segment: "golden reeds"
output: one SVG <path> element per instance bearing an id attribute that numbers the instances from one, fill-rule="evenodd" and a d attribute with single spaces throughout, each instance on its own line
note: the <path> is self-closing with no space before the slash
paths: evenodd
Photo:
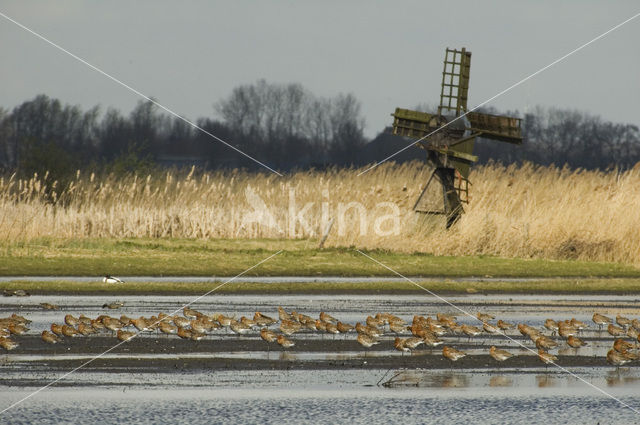
<path id="1" fill-rule="evenodd" d="M 442 217 L 416 214 L 411 209 L 427 178 L 427 170 L 419 162 L 401 165 L 384 164 L 358 177 L 358 170 L 344 169 L 298 172 L 281 178 L 271 174 L 234 171 L 197 173 L 173 171 L 146 176 L 86 176 L 79 174 L 62 188 L 46 176 L 34 175 L 31 179 L 0 178 L 0 240 L 6 243 L 25 242 L 42 237 L 64 238 L 139 237 L 222 238 L 320 238 L 330 220 L 335 220 L 325 246 L 350 246 L 426 252 L 438 255 L 489 254 L 510 257 L 570 258 L 640 264 L 640 167 L 624 172 L 574 170 L 527 165 L 506 167 L 495 165 L 476 167 L 472 173 L 471 201 L 459 222 L 449 231 L 444 229 Z"/>

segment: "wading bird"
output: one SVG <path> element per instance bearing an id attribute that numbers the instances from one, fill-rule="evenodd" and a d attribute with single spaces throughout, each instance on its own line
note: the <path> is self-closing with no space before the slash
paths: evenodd
<path id="1" fill-rule="evenodd" d="M 76 337 L 80 335 L 81 335 L 76 329 L 72 327 L 67 325 L 63 325 L 62 328 L 62 334 L 67 337 Z"/>
<path id="2" fill-rule="evenodd" d="M 376 327 L 367 325 L 362 325 L 359 321 L 355 326 L 357 333 L 362 334 L 363 334 L 376 338 L 382 335 L 382 331 Z"/>
<path id="3" fill-rule="evenodd" d="M 579 331 L 588 328 L 588 325 L 585 323 L 574 318 L 571 318 L 570 323 L 570 325 L 577 329 Z"/>
<path id="4" fill-rule="evenodd" d="M 288 339 L 283 335 L 278 335 L 276 340 L 278 344 L 284 348 L 289 348 L 294 346 L 295 344 L 294 342 Z"/>
<path id="5" fill-rule="evenodd" d="M 125 282 L 116 277 L 109 275 L 105 275 L 104 279 L 103 277 L 103 282 L 109 284 L 116 284 L 123 283 Z"/>
<path id="6" fill-rule="evenodd" d="M 570 335 L 567 340 L 567 344 L 572 347 L 575 348 L 579 348 L 587 344 L 579 338 L 575 336 L 571 335 Z"/>
<path id="7" fill-rule="evenodd" d="M 78 319 L 73 316 L 74 315 L 68 314 L 66 316 L 65 314 L 64 321 L 65 323 L 70 326 L 74 326 L 77 325 L 78 321 Z"/>
<path id="8" fill-rule="evenodd" d="M 613 349 L 621 353 L 634 348 L 634 344 L 631 343 L 623 340 L 619 338 L 615 340 L 613 345 Z"/>
<path id="9" fill-rule="evenodd" d="M 175 316 L 174 318 L 173 316 L 173 321 L 176 326 L 185 328 L 186 327 L 190 325 L 190 320 L 184 317 L 179 316 Z M 230 319 L 226 326 L 229 326 L 232 319 Z"/>
<path id="10" fill-rule="evenodd" d="M 441 313 L 436 313 L 436 317 L 438 321 L 453 321 L 457 320 L 457 317 L 453 315 L 449 314 Z"/>
<path id="11" fill-rule="evenodd" d="M 443 344 L 443 341 L 438 338 L 435 334 L 428 332 L 424 334 L 423 338 L 424 344 L 432 348 L 436 347 Z"/>
<path id="12" fill-rule="evenodd" d="M 137 335 L 135 334 L 137 333 L 128 331 L 118 330 L 116 336 L 117 334 L 117 338 L 121 341 L 128 341 L 132 339 Z"/>
<path id="13" fill-rule="evenodd" d="M 409 337 L 404 340 L 404 346 L 412 350 L 418 347 L 419 345 L 424 344 L 424 340 L 422 338 L 414 337 Z"/>
<path id="14" fill-rule="evenodd" d="M 493 315 L 480 312 L 478 312 L 477 315 L 477 317 L 480 321 L 485 322 L 492 320 L 495 318 Z"/>
<path id="15" fill-rule="evenodd" d="M 384 326 L 385 322 L 385 321 L 379 318 L 375 318 L 371 316 L 367 316 L 366 320 L 366 324 L 369 326 L 377 327 L 382 326 Z"/>
<path id="16" fill-rule="evenodd" d="M 63 336 L 62 329 L 62 325 L 56 324 L 57 323 L 52 323 L 50 327 L 51 331 L 56 335 L 59 336 Z"/>
<path id="17" fill-rule="evenodd" d="M 280 325 L 280 329 L 283 333 L 287 335 L 291 335 L 297 332 L 301 329 L 302 325 L 299 322 L 285 319 L 281 321 Z M 325 329 L 326 331 L 326 327 L 325 325 Z"/>
<path id="18" fill-rule="evenodd" d="M 0 337 L 0 347 L 4 348 L 5 350 L 10 351 L 14 349 L 20 345 L 15 341 L 7 337 Z"/>
<path id="19" fill-rule="evenodd" d="M 279 316 L 280 320 L 293 320 L 293 317 L 288 313 L 280 306 L 278 308 Z"/>
<path id="20" fill-rule="evenodd" d="M 498 349 L 494 346 L 491 346 L 489 352 L 490 356 L 496 360 L 501 362 L 504 361 L 513 356 L 513 354 L 505 350 Z"/>
<path id="21" fill-rule="evenodd" d="M 54 344 L 58 343 L 61 339 L 56 335 L 46 330 L 44 330 L 41 335 L 42 340 L 50 344 Z"/>
<path id="22" fill-rule="evenodd" d="M 411 350 L 407 347 L 406 347 L 404 343 L 405 343 L 406 339 L 402 338 L 396 337 L 394 341 L 394 348 L 399 351 L 403 352 L 408 352 Z"/>
<path id="23" fill-rule="evenodd" d="M 546 352 L 542 349 L 539 349 L 538 354 L 539 359 L 544 363 L 547 364 L 551 364 L 558 360 L 556 356 Z"/>
<path id="24" fill-rule="evenodd" d="M 199 320 L 192 320 L 190 323 L 191 329 L 195 332 L 199 334 L 204 334 L 208 331 L 209 327 L 203 322 Z"/>
<path id="25" fill-rule="evenodd" d="M 269 326 L 277 322 L 278 321 L 274 319 L 259 312 L 255 312 L 253 319 L 259 326 Z"/>
<path id="26" fill-rule="evenodd" d="M 543 335 L 541 335 L 534 339 L 535 344 L 538 349 L 552 349 L 558 346 L 557 342 L 550 338 Z"/>
<path id="27" fill-rule="evenodd" d="M 106 316 L 102 318 L 102 324 L 108 329 L 114 332 L 121 329 L 123 326 L 122 322 L 121 322 L 117 319 L 109 317 L 110 316 Z"/>
<path id="28" fill-rule="evenodd" d="M 405 324 L 398 322 L 390 322 L 389 325 L 389 329 L 393 332 L 399 334 L 406 333 L 407 329 L 406 324 Z"/>
<path id="29" fill-rule="evenodd" d="M 142 316 L 141 316 L 137 319 L 130 319 L 131 322 L 138 331 L 143 332 L 148 331 L 152 331 L 152 329 L 146 319 Z"/>
<path id="30" fill-rule="evenodd" d="M 609 350 L 606 357 L 606 361 L 610 364 L 615 366 L 619 368 L 621 366 L 631 361 L 631 359 L 630 359 L 622 353 L 619 352 L 614 349 L 610 349 L 612 350 Z"/>
<path id="31" fill-rule="evenodd" d="M 532 335 L 536 335 L 541 333 L 536 329 L 528 325 L 521 323 L 520 322 L 517 327 L 519 331 L 523 336 L 527 336 L 532 339 Z"/>
<path id="32" fill-rule="evenodd" d="M 508 322 L 502 320 L 498 320 L 497 325 L 501 330 L 505 331 L 510 329 L 514 329 L 512 328 L 516 327 L 512 324 Z"/>
<path id="33" fill-rule="evenodd" d="M 327 324 L 319 319 L 316 319 L 314 324 L 315 330 L 322 332 L 326 332 L 326 328 Z"/>
<path id="34" fill-rule="evenodd" d="M 552 319 L 549 318 L 545 320 L 544 327 L 546 328 L 552 332 L 551 334 L 552 336 L 556 334 L 558 330 L 558 323 Z"/>
<path id="35" fill-rule="evenodd" d="M 501 333 L 500 329 L 496 326 L 493 325 L 488 322 L 483 322 L 483 328 L 485 332 L 493 334 Z"/>
<path id="36" fill-rule="evenodd" d="M 466 356 L 466 353 L 448 346 L 443 346 L 443 350 L 442 352 L 443 356 L 452 362 L 454 362 Z"/>
<path id="37" fill-rule="evenodd" d="M 88 336 L 97 332 L 91 325 L 87 325 L 81 322 L 82 323 L 78 323 L 77 328 L 78 332 L 84 336 Z"/>
<path id="38" fill-rule="evenodd" d="M 482 333 L 482 330 L 474 326 L 470 325 L 463 324 L 462 327 L 462 332 L 468 336 L 470 341 L 471 337 L 474 337 Z"/>
<path id="39" fill-rule="evenodd" d="M 188 329 L 186 329 L 182 327 L 178 327 L 177 332 L 177 334 L 180 338 L 185 339 L 191 339 L 192 333 L 192 331 Z"/>
<path id="40" fill-rule="evenodd" d="M 363 333 L 359 333 L 357 339 L 358 343 L 362 345 L 363 347 L 368 348 L 372 347 L 374 345 L 379 344 L 379 340 L 376 338 L 372 336 Z M 365 354 L 366 356 L 366 352 L 365 350 Z"/>
<path id="41" fill-rule="evenodd" d="M 183 316 L 189 319 L 195 319 L 201 316 L 203 316 L 203 314 L 195 310 L 190 308 L 186 305 L 183 309 Z"/>
<path id="42" fill-rule="evenodd" d="M 345 323 L 339 321 L 336 326 L 339 332 L 343 333 L 347 333 L 353 330 L 354 328 L 354 326 L 349 324 L 345 324 Z"/>
<path id="43" fill-rule="evenodd" d="M 161 332 L 168 335 L 177 333 L 177 326 L 175 326 L 165 321 L 161 321 L 159 325 L 159 328 Z"/>
<path id="44" fill-rule="evenodd" d="M 618 313 L 616 317 L 616 323 L 621 326 L 626 328 L 632 324 L 632 320 L 622 316 Z"/>
<path id="45" fill-rule="evenodd" d="M 337 325 L 333 323 L 327 323 L 325 327 L 327 333 L 335 334 L 339 334 L 340 332 L 338 329 Z"/>
<path id="46" fill-rule="evenodd" d="M 577 334 L 578 330 L 573 326 L 569 323 L 565 322 L 559 322 L 558 325 L 558 334 L 562 337 L 567 338 L 570 336 L 574 336 Z"/>
<path id="47" fill-rule="evenodd" d="M 21 335 L 25 333 L 30 329 L 20 323 L 18 323 L 12 322 L 14 323 L 10 323 L 7 327 L 7 330 L 13 335 Z"/>
<path id="48" fill-rule="evenodd" d="M 251 328 L 250 326 L 245 325 L 242 323 L 235 320 L 232 320 L 230 324 L 230 328 L 234 333 L 241 334 L 245 334 L 249 332 L 250 332 Z"/>
<path id="49" fill-rule="evenodd" d="M 607 330 L 610 335 L 618 337 L 626 335 L 626 331 L 622 328 L 617 326 L 610 323 L 608 326 Z"/>
<path id="50" fill-rule="evenodd" d="M 277 340 L 277 334 L 274 332 L 266 328 L 262 328 L 260 332 L 260 335 L 262 339 L 268 343 L 269 343 L 273 342 Z"/>
<path id="51" fill-rule="evenodd" d="M 592 321 L 601 329 L 603 325 L 607 325 L 611 323 L 612 323 L 612 319 L 596 312 L 597 313 L 594 313 L 592 317 Z"/>
<path id="52" fill-rule="evenodd" d="M 333 323 L 337 322 L 337 319 L 336 319 L 330 315 L 324 312 L 320 312 L 319 317 L 319 319 L 325 323 L 328 323 L 333 322 Z"/>
<path id="53" fill-rule="evenodd" d="M 10 317 L 9 319 L 15 322 L 18 322 L 26 325 L 27 324 L 31 323 L 32 321 L 27 319 L 24 317 L 15 313 L 13 313 Z"/>
<path id="54" fill-rule="evenodd" d="M 240 322 L 246 326 L 248 326 L 251 328 L 258 326 L 257 322 L 244 316 L 241 316 L 240 321 Z"/>

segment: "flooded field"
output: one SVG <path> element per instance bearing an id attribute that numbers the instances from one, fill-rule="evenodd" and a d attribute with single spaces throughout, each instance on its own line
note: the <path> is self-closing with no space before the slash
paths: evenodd
<path id="1" fill-rule="evenodd" d="M 574 318 L 590 325 L 579 334 L 588 345 L 578 349 L 568 347 L 563 338 L 552 336 L 559 346 L 551 351 L 565 370 L 539 362 L 535 345 L 516 330 L 508 331 L 509 338 L 484 332 L 476 337 L 446 334 L 441 337 L 445 345 L 467 352 L 467 356 L 453 364 L 442 356 L 442 346 L 431 348 L 421 345 L 409 354 L 393 349 L 395 334 L 386 327 L 379 344 L 367 349 L 358 343 L 354 332 L 336 335 L 304 329 L 288 337 L 297 345 L 287 349 L 261 340 L 258 328 L 240 336 L 225 328 L 209 332 L 203 340 L 193 341 L 147 331 L 123 344 L 109 332 L 87 337 L 66 338 L 56 345 L 45 344 L 39 334 L 53 323 L 62 324 L 65 315 L 149 317 L 161 313 L 182 315 L 182 306 L 193 299 L 187 296 L 50 296 L 8 297 L 0 299 L 0 318 L 16 312 L 31 320 L 28 333 L 13 338 L 21 345 L 0 355 L 0 411 L 45 386 L 51 385 L 3 413 L 3 421 L 14 423 L 154 423 L 168 421 L 194 423 L 337 423 L 430 423 L 640 423 L 640 416 L 633 409 L 640 410 L 640 361 L 632 362 L 618 369 L 606 363 L 605 356 L 615 338 L 599 328 L 590 320 L 595 311 L 615 318 L 617 313 L 630 318 L 640 318 L 640 298 L 635 296 L 579 296 L 465 295 L 446 299 L 474 315 L 479 312 L 492 314 L 496 319 L 530 325 L 551 337 L 551 332 L 542 326 L 548 317 L 557 320 Z M 389 312 L 410 323 L 415 314 L 432 317 L 439 313 L 455 314 L 459 324 L 483 325 L 431 296 L 350 295 L 224 296 L 211 295 L 190 307 L 206 314 L 220 313 L 232 317 L 251 316 L 257 311 L 278 319 L 277 306 L 316 318 L 323 311 L 352 326 L 379 312 Z M 513 352 L 514 357 L 500 363 L 487 354 L 491 345 Z M 43 310 L 40 303 L 58 304 L 60 310 Z M 117 309 L 102 308 L 115 300 L 125 304 Z"/>

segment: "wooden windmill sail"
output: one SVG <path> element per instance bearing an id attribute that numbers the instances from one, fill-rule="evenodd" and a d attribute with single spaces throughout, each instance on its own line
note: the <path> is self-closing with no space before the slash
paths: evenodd
<path id="1" fill-rule="evenodd" d="M 392 115 L 394 119 L 392 133 L 418 140 L 418 145 L 427 151 L 427 161 L 432 170 L 426 185 L 414 207 L 414 211 L 430 214 L 444 214 L 447 218 L 447 227 L 451 226 L 464 211 L 462 204 L 469 202 L 469 176 L 470 166 L 479 159 L 473 154 L 474 140 L 478 137 L 516 144 L 522 144 L 521 119 L 517 118 L 467 111 L 467 104 L 469 85 L 471 53 L 464 48 L 460 50 L 446 48 L 439 107 L 436 114 L 397 108 Z"/>

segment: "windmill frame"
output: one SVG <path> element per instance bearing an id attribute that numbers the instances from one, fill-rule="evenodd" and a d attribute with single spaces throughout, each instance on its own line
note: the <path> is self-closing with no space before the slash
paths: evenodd
<path id="1" fill-rule="evenodd" d="M 452 226 L 464 212 L 463 203 L 469 203 L 469 175 L 471 165 L 479 159 L 473 153 L 475 138 L 480 137 L 513 144 L 522 144 L 521 118 L 467 111 L 467 106 L 470 75 L 471 53 L 464 48 L 460 50 L 447 48 L 445 54 L 440 97 L 440 104 L 435 114 L 401 108 L 397 108 L 392 115 L 394 119 L 392 133 L 409 138 L 418 140 L 418 146 L 427 151 L 427 163 L 431 168 L 427 182 L 413 208 L 416 212 L 430 214 L 444 214 L 446 218 L 446 228 Z M 432 205 L 426 206 L 421 203 L 433 188 L 442 193 L 442 208 L 436 208 Z"/>

